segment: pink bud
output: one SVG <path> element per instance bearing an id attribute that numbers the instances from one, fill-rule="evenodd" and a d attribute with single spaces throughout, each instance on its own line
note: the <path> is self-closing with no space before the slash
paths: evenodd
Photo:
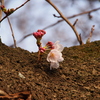
<path id="1" fill-rule="evenodd" d="M 54 48 L 53 44 L 50 40 L 46 45 L 48 48 L 53 49 L 54 49 Z"/>
<path id="2" fill-rule="evenodd" d="M 41 38 L 42 38 L 43 35 L 47 33 L 43 30 L 38 30 L 38 31 L 33 33 L 33 35 L 36 39 Z"/>
<path id="3" fill-rule="evenodd" d="M 46 50 L 45 48 L 41 47 L 39 49 L 40 52 L 44 53 Z"/>
<path id="4" fill-rule="evenodd" d="M 3 5 L 1 5 L 0 8 L 3 9 L 6 7 Z"/>
<path id="5" fill-rule="evenodd" d="M 45 34 L 47 33 L 43 30 L 39 30 L 36 32 L 41 32 Z"/>

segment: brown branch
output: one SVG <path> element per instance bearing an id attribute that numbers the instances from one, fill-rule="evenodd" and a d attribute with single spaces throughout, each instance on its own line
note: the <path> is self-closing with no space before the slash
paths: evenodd
<path id="1" fill-rule="evenodd" d="M 76 17 L 82 15 L 90 13 L 95 11 L 100 10 L 100 6 L 99 8 L 93 9 L 89 11 L 84 12 L 77 14 L 67 17 L 68 19 Z M 62 19 L 60 20 L 59 20 L 56 22 L 52 24 L 47 26 L 44 28 L 42 29 L 47 29 L 54 26 L 63 21 L 65 20 Z"/>
<path id="2" fill-rule="evenodd" d="M 0 7 L 0 21 L 2 18 L 2 9 Z M 4 0 L 0 0 L 0 6 L 3 5 L 4 5 Z"/>
<path id="3" fill-rule="evenodd" d="M 58 12 L 63 19 L 64 20 L 67 22 L 74 32 L 76 36 L 78 41 L 80 44 L 81 46 L 80 38 L 78 33 L 74 26 L 70 23 L 70 22 L 60 11 L 51 1 L 52 0 L 45 0 Z"/>
<path id="4" fill-rule="evenodd" d="M 53 14 L 54 17 L 61 18 L 61 16 L 56 16 L 58 15 Z"/>
<path id="5" fill-rule="evenodd" d="M 14 10 L 14 12 L 23 6 L 29 1 L 31 0 L 28 0 L 25 2 Z M 0 20 L 0 23 L 6 18 L 10 15 L 13 13 L 9 14 L 4 17 Z"/>
<path id="6" fill-rule="evenodd" d="M 8 22 L 11 30 L 14 43 L 15 49 L 16 47 L 16 41 L 14 35 L 14 34 L 11 23 L 10 24 L 10 19 L 7 17 Z"/>
<path id="7" fill-rule="evenodd" d="M 75 26 L 78 20 L 77 18 L 73 25 L 74 26 Z"/>
<path id="8" fill-rule="evenodd" d="M 79 44 L 83 45 L 84 43 L 83 44 L 81 34 L 79 34 L 80 40 L 81 43 Z"/>

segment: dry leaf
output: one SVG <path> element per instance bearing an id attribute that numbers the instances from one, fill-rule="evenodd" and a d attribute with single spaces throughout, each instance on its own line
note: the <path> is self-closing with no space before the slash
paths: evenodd
<path id="1" fill-rule="evenodd" d="M 32 96 L 30 91 L 26 91 L 13 94 L 8 94 L 2 90 L 0 90 L 0 100 L 3 99 L 1 100 L 10 99 L 23 100 L 32 100 Z"/>

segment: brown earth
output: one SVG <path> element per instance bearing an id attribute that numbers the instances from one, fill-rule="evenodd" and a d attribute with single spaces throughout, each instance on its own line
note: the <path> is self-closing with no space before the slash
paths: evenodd
<path id="1" fill-rule="evenodd" d="M 46 60 L 46 55 L 45 53 L 43 57 L 41 63 L 37 63 L 37 53 L 31 53 L 27 51 L 20 48 L 11 48 L 5 45 L 0 42 L 0 90 L 4 91 L 8 94 L 13 94 L 22 92 L 26 91 L 30 91 L 32 95 L 31 99 L 6 99 L 9 100 L 100 100 L 100 41 L 96 41 L 82 46 L 76 46 L 68 48 L 65 48 L 63 52 L 64 61 L 60 63 L 60 68 L 56 70 L 49 70 L 50 62 L 49 64 Z M 18 73 L 20 73 L 25 76 L 23 77 Z M 7 100 L 5 99 L 0 99 L 1 100 Z"/>

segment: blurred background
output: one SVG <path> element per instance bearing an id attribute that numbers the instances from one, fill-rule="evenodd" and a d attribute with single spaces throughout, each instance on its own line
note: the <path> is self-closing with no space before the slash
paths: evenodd
<path id="1" fill-rule="evenodd" d="M 36 43 L 36 39 L 33 37 L 32 33 L 37 31 L 39 29 L 44 29 L 46 32 L 47 33 L 43 36 L 42 41 L 43 45 L 44 45 L 49 41 L 55 42 L 55 41 L 59 40 L 61 44 L 65 47 L 69 47 L 79 45 L 79 42 L 78 42 L 76 37 L 75 34 L 71 28 L 65 21 L 60 21 L 62 22 L 57 23 L 59 20 L 62 20 L 62 18 L 58 18 L 53 16 L 54 13 L 56 16 L 60 16 L 59 15 L 55 9 L 49 4 L 44 0 L 30 0 L 29 2 L 19 9 L 9 16 L 13 29 L 15 37 L 17 43 L 17 47 L 20 47 L 31 52 L 37 52 L 38 50 Z M 75 26 L 79 34 L 81 34 L 82 39 L 85 44 L 86 42 L 86 41 L 89 36 L 89 34 L 91 30 L 92 25 L 95 25 L 95 29 L 93 33 L 93 35 L 90 42 L 100 40 L 100 10 L 98 10 L 96 11 L 78 16 L 69 19 L 69 21 L 73 24 L 77 18 L 78 20 L 78 21 Z M 98 0 L 51 0 L 66 17 L 68 17 L 79 14 L 80 13 L 92 10 L 100 7 L 100 1 Z M 0 27 L 0 35 L 3 43 L 9 46 L 13 47 L 14 42 L 13 41 L 12 35 L 7 19 L 6 19 L 2 21 Z M 8 9 L 17 7 L 24 3 L 27 0 L 5 0 L 5 7 Z M 3 14 L 3 18 L 5 15 L 6 14 Z M 56 24 L 54 25 L 55 22 Z"/>

